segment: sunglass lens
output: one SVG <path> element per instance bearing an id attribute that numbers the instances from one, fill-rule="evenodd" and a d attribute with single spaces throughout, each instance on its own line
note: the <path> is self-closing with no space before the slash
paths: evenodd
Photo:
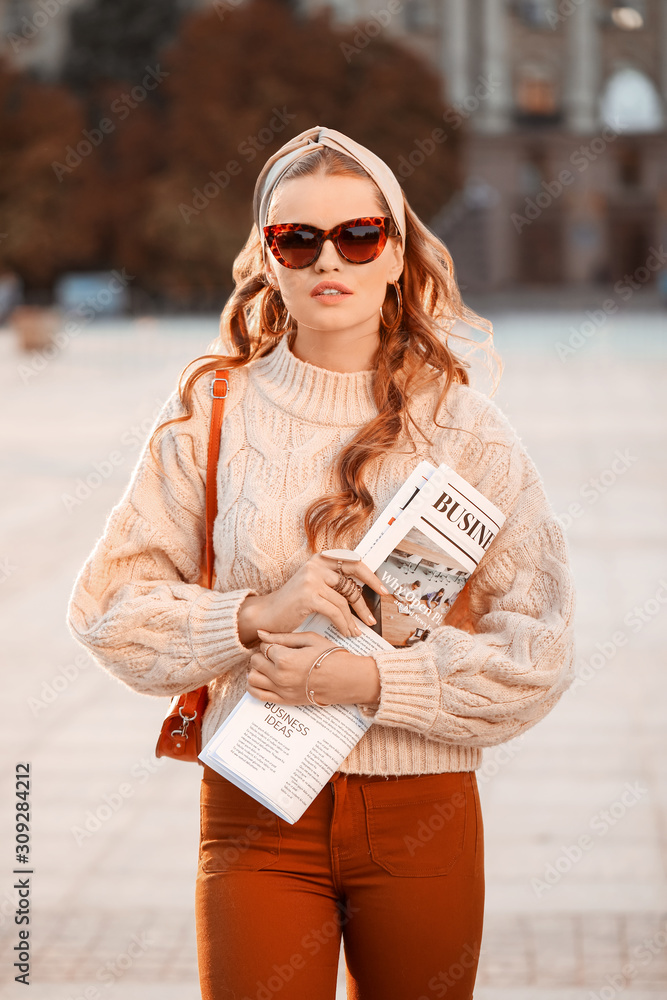
<path id="1" fill-rule="evenodd" d="M 291 265 L 298 268 L 306 266 L 311 263 L 317 251 L 318 242 L 316 235 L 305 230 L 295 230 L 280 234 L 276 238 L 277 247 L 284 259 Z"/>
<path id="2" fill-rule="evenodd" d="M 342 231 L 338 240 L 340 248 L 345 257 L 352 262 L 361 263 L 370 261 L 377 255 L 384 237 L 384 232 L 376 225 L 359 225 L 348 227 Z"/>

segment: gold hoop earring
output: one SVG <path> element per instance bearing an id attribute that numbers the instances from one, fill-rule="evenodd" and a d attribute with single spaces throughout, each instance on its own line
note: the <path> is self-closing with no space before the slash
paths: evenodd
<path id="1" fill-rule="evenodd" d="M 397 299 L 396 308 L 396 315 L 392 321 L 392 325 L 398 322 L 401 316 L 403 307 L 402 302 L 402 296 L 399 283 L 396 279 L 393 283 Z M 381 305 L 380 310 L 381 322 L 386 326 L 388 325 L 383 313 L 383 309 Z"/>
<path id="2" fill-rule="evenodd" d="M 262 298 L 260 309 L 261 324 L 271 336 L 279 336 L 292 328 L 292 318 L 286 307 L 278 289 L 270 284 Z"/>

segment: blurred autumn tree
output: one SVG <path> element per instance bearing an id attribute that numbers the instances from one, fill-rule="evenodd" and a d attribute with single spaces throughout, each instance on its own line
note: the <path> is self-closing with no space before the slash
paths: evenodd
<path id="1" fill-rule="evenodd" d="M 74 33 L 83 52 L 66 60 L 66 76 L 86 108 L 60 87 L 35 91 L 36 83 L 0 80 L 0 126 L 10 125 L 10 142 L 3 136 L 0 144 L 12 181 L 0 194 L 35 223 L 11 227 L 22 234 L 23 256 L 13 258 L 21 275 L 36 267 L 45 279 L 55 269 L 125 268 L 133 277 L 132 286 L 171 306 L 217 309 L 231 288 L 231 266 L 252 225 L 252 196 L 255 180 L 266 158 L 289 138 L 316 124 L 341 130 L 375 151 L 394 168 L 414 209 L 427 222 L 459 186 L 459 133 L 445 123 L 440 80 L 421 60 L 383 35 L 332 26 L 327 11 L 314 17 L 296 16 L 289 0 L 221 0 L 183 16 L 174 37 L 174 0 L 97 0 L 76 12 Z M 110 124 L 96 148 L 60 181 L 49 173 L 51 161 L 106 119 Z M 404 181 L 399 167 L 436 128 L 447 135 Z M 146 67 L 160 67 L 146 83 Z M 162 48 L 156 47 L 156 39 L 173 39 Z M 17 99 L 22 104 L 21 123 L 16 116 Z M 7 99 L 12 88 L 23 96 Z"/>
<path id="2" fill-rule="evenodd" d="M 218 4 L 185 17 L 177 41 L 160 55 L 168 75 L 162 86 L 167 99 L 165 114 L 165 167 L 147 182 L 142 212 L 134 227 L 119 235 L 119 256 L 156 288 L 188 289 L 205 297 L 221 287 L 230 290 L 230 267 L 252 224 L 252 194 L 256 177 L 266 157 L 292 136 L 317 123 L 340 130 L 373 149 L 395 169 L 415 148 L 415 141 L 427 139 L 437 127 L 448 135 L 402 184 L 415 211 L 428 221 L 459 184 L 458 134 L 445 124 L 440 80 L 416 57 L 382 37 L 364 38 L 355 28 L 333 29 L 327 12 L 311 18 L 294 18 L 288 5 L 274 0 L 247 0 L 235 7 Z"/>
<path id="3" fill-rule="evenodd" d="M 0 213 L 3 235 L 0 245 L 0 270 L 15 272 L 23 278 L 26 301 L 48 301 L 54 279 L 65 270 L 86 269 L 103 252 L 105 209 L 101 203 L 102 184 L 98 160 L 92 156 L 84 157 L 75 169 L 59 172 L 56 164 L 67 159 L 67 146 L 80 141 L 85 123 L 84 110 L 79 101 L 63 87 L 42 84 L 8 67 L 5 60 L 0 60 Z"/>

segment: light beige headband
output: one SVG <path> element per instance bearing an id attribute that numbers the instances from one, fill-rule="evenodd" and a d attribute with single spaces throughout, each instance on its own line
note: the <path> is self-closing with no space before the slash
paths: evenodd
<path id="1" fill-rule="evenodd" d="M 403 193 L 395 174 L 384 161 L 370 150 L 339 131 L 320 126 L 315 126 L 290 139 L 265 162 L 256 182 L 253 201 L 254 218 L 262 241 L 262 251 L 264 256 L 265 246 L 263 227 L 267 224 L 268 212 L 273 192 L 279 180 L 287 168 L 298 158 L 324 146 L 344 152 L 359 162 L 384 194 L 401 237 L 401 243 L 404 250 L 406 228 Z"/>

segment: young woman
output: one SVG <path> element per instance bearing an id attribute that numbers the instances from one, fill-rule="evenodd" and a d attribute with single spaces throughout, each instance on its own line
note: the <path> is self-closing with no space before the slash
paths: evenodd
<path id="1" fill-rule="evenodd" d="M 200 363 L 168 401 L 125 491 L 76 581 L 68 613 L 69 628 L 105 668 L 137 691 L 167 697 L 208 683 L 210 699 L 201 734 L 206 742 L 245 692 L 280 705 L 307 705 L 305 683 L 315 659 L 333 644 L 313 633 L 294 633 L 311 611 L 324 612 L 346 636 L 373 618 L 350 577 L 380 593 L 380 581 L 366 566 L 330 549 L 351 550 L 420 459 L 448 463 L 504 512 L 507 520 L 444 622 L 423 642 L 367 657 L 336 650 L 309 678 L 318 704 L 357 704 L 373 723 L 297 823 L 286 823 L 206 766 L 201 785 L 201 836 L 196 895 L 199 967 L 203 1000 L 333 1000 L 341 935 L 346 953 L 348 997 L 360 1000 L 471 999 L 481 943 L 484 895 L 483 826 L 475 774 L 485 748 L 511 740 L 544 717 L 571 681 L 573 594 L 565 538 L 534 466 L 511 424 L 488 396 L 469 385 L 466 362 L 450 346 L 451 329 L 457 318 L 489 333 L 489 325 L 462 304 L 449 253 L 408 206 L 396 178 L 384 160 L 340 132 L 316 126 L 295 137 L 269 159 L 258 178 L 254 201 L 255 225 L 234 266 L 235 290 L 224 309 L 214 358 Z M 231 369 L 218 472 L 219 507 L 214 533 L 216 584 L 212 591 L 199 585 L 204 539 L 205 473 L 213 370 Z"/>
<path id="2" fill-rule="evenodd" d="M 444 588 L 442 588 L 437 591 L 434 591 L 427 594 L 423 597 L 424 602 L 429 609 L 436 609 L 440 604 L 445 594 Z"/>

